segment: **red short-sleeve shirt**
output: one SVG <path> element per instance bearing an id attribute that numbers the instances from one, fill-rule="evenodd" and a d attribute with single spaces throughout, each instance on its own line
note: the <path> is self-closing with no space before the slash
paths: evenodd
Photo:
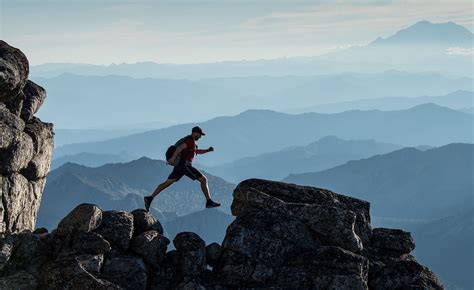
<path id="1" fill-rule="evenodd" d="M 186 138 L 184 142 L 186 145 L 187 146 L 183 153 L 183 155 L 186 161 L 192 162 L 195 155 L 196 155 L 198 147 L 193 137 L 189 136 L 190 137 Z"/>

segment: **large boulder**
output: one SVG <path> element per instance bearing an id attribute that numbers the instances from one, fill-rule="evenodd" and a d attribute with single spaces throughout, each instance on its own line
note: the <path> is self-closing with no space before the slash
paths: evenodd
<path id="1" fill-rule="evenodd" d="M 246 199 L 246 192 L 259 192 L 278 199 L 286 203 L 291 204 L 317 205 L 333 207 L 352 212 L 356 215 L 354 226 L 354 230 L 358 237 L 365 243 L 370 241 L 371 234 L 370 217 L 370 204 L 366 201 L 351 197 L 338 194 L 328 190 L 319 188 L 298 185 L 280 182 L 270 181 L 258 179 L 249 179 L 240 183 L 234 191 L 234 199 L 231 207 L 233 215 L 238 216 L 240 211 L 250 209 L 254 203 L 260 201 L 251 199 L 257 195 L 251 195 L 250 199 Z M 273 210 L 270 205 L 264 208 L 268 211 Z"/>
<path id="2" fill-rule="evenodd" d="M 103 277 L 109 281 L 125 289 L 146 289 L 147 281 L 147 276 L 148 270 L 142 258 L 132 254 L 123 254 L 115 251 L 106 258 L 103 268 Z"/>
<path id="3" fill-rule="evenodd" d="M 52 157 L 53 143 L 53 139 L 52 124 L 48 123 L 42 123 L 37 117 L 32 117 L 25 127 L 25 133 L 30 136 L 33 144 L 33 155 L 25 168 L 24 166 L 20 172 L 29 180 L 38 180 L 46 177 L 50 169 L 50 161 Z"/>
<path id="4" fill-rule="evenodd" d="M 173 243 L 176 249 L 178 267 L 177 271 L 183 276 L 198 276 L 203 273 L 206 269 L 206 261 L 205 242 L 197 234 L 190 232 L 182 232 L 177 234 L 173 241 Z"/>
<path id="5" fill-rule="evenodd" d="M 375 228 L 373 231 L 371 243 L 371 247 L 381 250 L 391 252 L 395 252 L 400 254 L 407 254 L 411 252 L 415 247 L 415 243 L 410 233 L 399 229 Z"/>
<path id="6" fill-rule="evenodd" d="M 136 253 L 142 256 L 145 261 L 156 268 L 159 268 L 160 264 L 164 259 L 166 254 L 167 246 L 170 242 L 166 237 L 156 231 L 151 230 L 142 233 L 139 235 L 134 237 L 131 242 L 131 249 Z"/>
<path id="7" fill-rule="evenodd" d="M 388 229 L 372 229 L 370 224 L 369 203 L 361 200 L 337 194 L 328 190 L 265 180 L 252 179 L 241 182 L 234 191 L 234 198 L 231 209 L 236 218 L 227 230 L 220 256 L 213 270 L 214 283 L 232 288 L 333 289 L 441 289 L 442 285 L 433 273 L 418 263 L 409 253 L 414 247 L 413 240 L 408 232 Z"/>
<path id="8" fill-rule="evenodd" d="M 75 208 L 65 217 L 60 221 L 57 228 L 54 232 L 57 235 L 61 236 L 65 236 L 73 232 L 89 232 L 94 230 L 99 227 L 102 221 L 103 214 L 101 209 L 97 206 L 92 204 L 88 204 L 84 203 L 79 205 Z"/>
<path id="9" fill-rule="evenodd" d="M 52 261 L 44 266 L 38 274 L 40 282 L 40 289 L 101 289 L 108 290 L 121 289 L 120 287 L 106 280 L 99 278 L 86 270 L 83 264 L 83 262 L 74 257 L 69 257 L 58 260 Z"/>
<path id="10" fill-rule="evenodd" d="M 43 103 L 46 97 L 46 93 L 45 89 L 30 80 L 28 80 L 23 90 L 24 97 L 21 112 L 21 118 L 26 121 L 29 121 L 33 116 L 39 109 Z"/>
<path id="11" fill-rule="evenodd" d="M 16 97 L 26 84 L 29 73 L 29 63 L 25 55 L 20 50 L 9 45 L 4 41 L 0 39 L 0 102 L 5 102 L 12 98 Z"/>
<path id="12" fill-rule="evenodd" d="M 162 235 L 164 234 L 163 228 L 160 222 L 154 218 L 154 216 L 149 212 L 143 209 L 137 209 L 131 212 L 133 216 L 134 231 L 134 235 L 139 235 L 144 232 L 152 230 L 157 232 Z"/>
<path id="13" fill-rule="evenodd" d="M 101 225 L 97 228 L 96 232 L 102 235 L 113 247 L 117 247 L 122 250 L 127 250 L 129 247 L 131 239 L 133 235 L 133 215 L 125 211 L 116 211 L 104 211 Z"/>
<path id="14" fill-rule="evenodd" d="M 214 242 L 206 246 L 205 250 L 206 252 L 206 260 L 207 264 L 211 267 L 214 267 L 217 263 L 219 259 L 221 254 L 222 248 L 218 243 Z"/>

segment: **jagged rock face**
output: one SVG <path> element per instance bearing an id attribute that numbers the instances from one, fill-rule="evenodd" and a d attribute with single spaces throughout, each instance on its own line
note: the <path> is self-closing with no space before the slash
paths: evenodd
<path id="1" fill-rule="evenodd" d="M 10 46 L 5 41 L 0 41 L 0 175 L 0 195 L 2 202 L 0 206 L 0 232 L 13 233 L 25 230 L 33 230 L 35 225 L 46 176 L 49 171 L 53 145 L 53 124 L 45 123 L 32 115 L 38 111 L 46 96 L 45 90 L 28 79 L 29 67 L 28 61 L 24 54 L 19 50 Z"/>
<path id="2" fill-rule="evenodd" d="M 421 265 L 409 254 L 414 248 L 414 242 L 409 233 L 400 230 L 384 229 L 372 229 L 370 225 L 369 203 L 361 200 L 337 194 L 327 190 L 277 182 L 254 179 L 250 179 L 239 184 L 235 190 L 232 213 L 238 217 L 228 228 L 222 247 L 221 257 L 212 271 L 219 283 L 228 287 L 260 288 L 271 287 L 290 289 L 390 289 L 401 288 L 442 289 L 442 285 L 434 274 L 427 268 Z"/>

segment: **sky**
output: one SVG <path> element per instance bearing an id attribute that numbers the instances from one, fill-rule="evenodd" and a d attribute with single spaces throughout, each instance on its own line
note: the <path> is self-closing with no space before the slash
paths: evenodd
<path id="1" fill-rule="evenodd" d="M 132 63 L 146 61 L 161 63 L 197 63 L 236 60 L 270 59 L 284 57 L 317 55 L 351 46 L 368 44 L 379 36 L 386 37 L 421 20 L 436 22 L 452 21 L 473 31 L 473 5 L 471 0 L 320 0 L 313 1 L 293 0 L 161 0 L 151 1 L 129 0 L 79 0 L 0 0 L 0 38 L 25 52 L 32 65 L 53 62 L 89 63 L 93 64 Z"/>

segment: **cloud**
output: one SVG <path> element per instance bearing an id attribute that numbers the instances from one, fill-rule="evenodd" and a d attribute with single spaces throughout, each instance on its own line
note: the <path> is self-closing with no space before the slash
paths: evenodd
<path id="1" fill-rule="evenodd" d="M 446 49 L 446 54 L 451 55 L 464 55 L 462 56 L 474 55 L 474 48 L 453 47 L 449 47 L 451 48 Z"/>
<path id="2" fill-rule="evenodd" d="M 421 20 L 440 22 L 453 21 L 472 29 L 472 2 L 464 0 L 438 1 L 418 0 L 322 0 L 314 1 L 292 0 L 174 0 L 145 1 L 141 0 L 59 1 L 2 0 L 2 38 L 25 51 L 33 64 L 54 61 L 70 61 L 106 64 L 113 62 L 155 61 L 180 63 L 218 61 L 228 59 L 250 59 L 305 55 L 316 55 L 343 47 L 367 44 L 379 36 L 386 37 Z"/>

